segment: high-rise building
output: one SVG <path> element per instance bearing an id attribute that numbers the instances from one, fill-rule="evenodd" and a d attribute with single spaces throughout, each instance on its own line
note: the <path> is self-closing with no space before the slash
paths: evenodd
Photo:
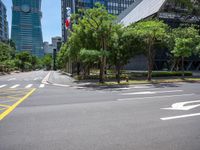
<path id="1" fill-rule="evenodd" d="M 6 15 L 7 10 L 5 6 L 1 0 L 0 1 L 0 41 L 7 41 L 8 39 L 8 26 L 7 17 L 7 13 Z"/>
<path id="2" fill-rule="evenodd" d="M 62 18 L 62 40 L 65 41 L 67 40 L 67 33 L 65 27 L 65 19 L 67 18 L 66 13 L 67 13 L 66 10 L 67 7 L 71 8 L 72 12 L 74 12 L 73 8 L 74 9 L 75 8 L 76 13 L 79 9 L 83 9 L 92 8 L 95 4 L 95 3 L 99 2 L 105 6 L 109 13 L 114 15 L 118 15 L 132 4 L 136 1 L 134 0 L 61 0 Z"/>
<path id="3" fill-rule="evenodd" d="M 32 54 L 36 56 L 42 57 L 44 54 L 43 45 L 43 41 L 41 25 L 42 12 L 41 11 L 41 0 L 12 0 L 13 4 L 12 11 L 12 25 L 11 38 L 15 43 L 17 52 L 24 51 L 28 51 Z"/>

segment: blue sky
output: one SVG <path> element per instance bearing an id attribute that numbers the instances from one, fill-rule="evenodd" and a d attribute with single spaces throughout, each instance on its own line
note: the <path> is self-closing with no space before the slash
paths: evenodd
<path id="1" fill-rule="evenodd" d="M 42 14 L 43 12 L 42 22 L 43 40 L 46 41 L 51 42 L 51 37 L 56 36 L 61 36 L 61 0 L 42 0 Z M 12 17 L 12 13 L 11 9 L 12 5 L 12 0 L 2 0 L 2 2 L 6 5 L 7 9 L 7 13 L 9 25 L 9 30 L 11 26 Z M 10 34 L 10 29 L 9 32 Z"/>

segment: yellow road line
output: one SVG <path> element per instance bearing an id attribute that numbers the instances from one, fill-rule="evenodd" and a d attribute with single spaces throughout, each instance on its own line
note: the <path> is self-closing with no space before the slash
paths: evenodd
<path id="1" fill-rule="evenodd" d="M 33 89 L 22 98 L 16 102 L 16 103 L 11 106 L 5 111 L 0 115 L 0 122 L 2 120 L 8 115 L 20 104 L 32 94 L 36 89 Z"/>

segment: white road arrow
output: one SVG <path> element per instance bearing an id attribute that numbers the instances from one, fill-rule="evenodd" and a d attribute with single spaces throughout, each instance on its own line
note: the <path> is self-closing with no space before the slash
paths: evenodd
<path id="1" fill-rule="evenodd" d="M 200 104 L 193 104 L 196 103 L 200 103 L 200 100 L 195 100 L 197 101 L 190 101 L 184 102 L 174 103 L 171 107 L 167 108 L 163 108 L 161 109 L 174 110 L 190 110 L 200 106 Z M 187 105 L 190 104 L 192 105 Z"/>

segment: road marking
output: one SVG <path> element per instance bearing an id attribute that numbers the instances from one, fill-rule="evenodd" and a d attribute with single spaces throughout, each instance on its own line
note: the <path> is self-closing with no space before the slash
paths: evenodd
<path id="1" fill-rule="evenodd" d="M 41 79 L 39 78 L 41 77 L 38 77 L 34 78 L 34 81 Z"/>
<path id="2" fill-rule="evenodd" d="M 40 84 L 39 88 L 44 88 L 45 84 Z"/>
<path id="3" fill-rule="evenodd" d="M 7 108 L 11 107 L 9 105 L 1 104 L 0 105 L 2 107 Z"/>
<path id="4" fill-rule="evenodd" d="M 13 89 L 16 88 L 20 86 L 21 85 L 17 84 L 11 87 L 9 88 Z"/>
<path id="5" fill-rule="evenodd" d="M 15 78 L 11 78 L 6 81 L 12 81 L 17 79 Z"/>
<path id="6" fill-rule="evenodd" d="M 160 109 L 174 110 L 187 110 L 185 111 L 190 110 L 192 109 L 200 106 L 200 104 L 193 105 L 189 105 L 186 104 L 199 103 L 200 103 L 200 100 L 196 100 L 194 101 L 190 101 L 184 102 L 174 103 L 171 107 L 167 108 L 162 108 Z M 188 105 L 186 106 L 183 105 Z"/>
<path id="7" fill-rule="evenodd" d="M 30 88 L 34 85 L 32 84 L 30 84 L 25 87 L 26 88 Z"/>
<path id="8" fill-rule="evenodd" d="M 200 113 L 196 113 L 194 114 L 190 114 L 178 116 L 173 116 L 171 117 L 159 118 L 164 121 L 169 120 L 177 119 L 190 117 L 199 116 L 200 116 Z"/>
<path id="9" fill-rule="evenodd" d="M 50 78 L 51 70 L 44 78 L 42 81 L 42 84 L 50 84 L 48 82 L 49 76 Z"/>
<path id="10" fill-rule="evenodd" d="M 196 95 L 193 93 L 191 94 L 187 94 L 175 95 L 163 96 L 159 96 L 145 97 L 131 98 L 117 99 L 117 101 L 124 101 L 127 100 L 125 101 L 129 100 L 133 100 L 137 99 L 135 100 L 140 99 L 145 99 L 158 98 L 167 98 L 176 97 L 189 96 Z"/>
<path id="11" fill-rule="evenodd" d="M 150 94 L 154 94 L 167 93 L 181 92 L 184 90 L 174 90 L 170 91 L 148 91 L 140 92 L 126 93 L 121 94 L 123 95 L 141 95 Z"/>
<path id="12" fill-rule="evenodd" d="M 0 88 L 2 88 L 8 85 L 5 84 L 3 85 L 1 85 Z"/>
<path id="13" fill-rule="evenodd" d="M 5 111 L 1 114 L 0 115 L 0 121 L 6 117 L 8 115 L 20 104 L 32 94 L 36 89 L 32 89 L 31 91 L 27 93 L 24 97 L 19 100 L 14 104 L 11 106 Z"/>
<path id="14" fill-rule="evenodd" d="M 57 84 L 51 84 L 55 86 L 65 87 L 69 87 L 70 85 Z"/>

